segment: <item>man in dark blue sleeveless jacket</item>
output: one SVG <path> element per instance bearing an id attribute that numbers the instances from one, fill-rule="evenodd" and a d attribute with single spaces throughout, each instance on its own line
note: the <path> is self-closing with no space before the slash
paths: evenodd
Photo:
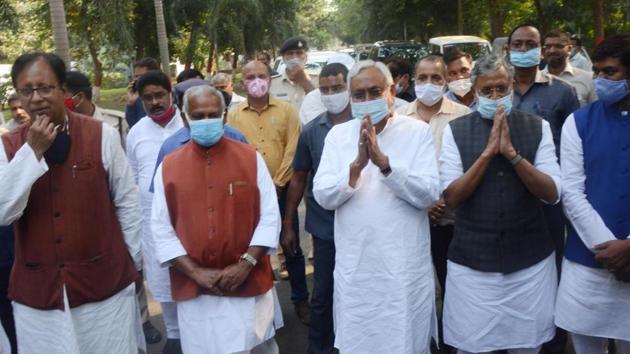
<path id="1" fill-rule="evenodd" d="M 609 37 L 598 46 L 593 59 L 594 81 L 599 100 L 577 111 L 569 117 L 563 127 L 561 142 L 561 160 L 563 184 L 563 202 L 566 214 L 571 223 L 568 234 L 556 307 L 556 325 L 569 331 L 577 354 L 605 354 L 608 339 L 616 339 L 617 354 L 630 353 L 630 241 L 630 86 L 630 34 L 625 33 Z"/>

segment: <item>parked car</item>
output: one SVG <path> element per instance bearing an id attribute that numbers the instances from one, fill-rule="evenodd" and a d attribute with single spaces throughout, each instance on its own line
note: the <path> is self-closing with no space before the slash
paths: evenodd
<path id="1" fill-rule="evenodd" d="M 377 61 L 384 61 L 389 58 L 398 58 L 407 60 L 411 63 L 415 63 L 420 58 L 431 53 L 429 46 L 425 44 L 413 41 L 379 41 L 374 43 L 374 46 L 372 47 L 368 58 Z"/>
<path id="2" fill-rule="evenodd" d="M 473 60 L 477 60 L 480 57 L 492 52 L 492 47 L 488 41 L 482 38 L 474 36 L 444 36 L 431 38 L 429 41 L 432 53 L 436 53 L 445 54 L 450 48 L 455 48 L 470 54 L 473 58 Z"/>

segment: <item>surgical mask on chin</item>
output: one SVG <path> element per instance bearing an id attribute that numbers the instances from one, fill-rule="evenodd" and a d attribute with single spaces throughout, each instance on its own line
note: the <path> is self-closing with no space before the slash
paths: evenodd
<path id="1" fill-rule="evenodd" d="M 612 105 L 619 102 L 626 97 L 630 93 L 630 89 L 626 80 L 617 80 L 619 81 L 598 78 L 593 80 L 595 88 L 596 93 L 599 99 L 603 102 L 608 105 Z"/>
<path id="2" fill-rule="evenodd" d="M 338 114 L 342 112 L 348 105 L 350 98 L 348 90 L 330 95 L 321 95 L 321 100 L 325 107 L 327 111 L 333 114 Z"/>
<path id="3" fill-rule="evenodd" d="M 374 100 L 362 102 L 351 102 L 352 117 L 355 119 L 363 119 L 366 114 L 370 114 L 370 118 L 372 125 L 377 124 L 385 118 L 389 112 L 389 108 L 386 97 L 382 97 Z"/>
<path id="4" fill-rule="evenodd" d="M 191 134 L 191 138 L 198 144 L 206 148 L 216 144 L 220 140 L 224 133 L 224 126 L 222 118 L 204 118 L 206 119 L 194 120 L 190 120 L 189 122 Z"/>
<path id="5" fill-rule="evenodd" d="M 461 79 L 450 82 L 448 85 L 449 90 L 455 94 L 457 96 L 462 97 L 469 93 L 472 87 L 472 84 L 470 78 L 463 78 L 465 79 Z"/>
<path id="6" fill-rule="evenodd" d="M 511 50 L 510 53 L 510 61 L 512 65 L 521 68 L 527 68 L 537 66 L 540 64 L 541 56 L 541 47 L 537 47 L 524 52 Z"/>
<path id="7" fill-rule="evenodd" d="M 419 84 L 415 85 L 415 93 L 418 100 L 425 105 L 430 107 L 434 105 L 443 98 L 444 90 L 444 85 L 437 85 L 429 83 Z"/>
<path id="8" fill-rule="evenodd" d="M 487 98 L 482 96 L 478 96 L 477 110 L 480 114 L 482 118 L 492 120 L 494 119 L 495 112 L 499 105 L 502 105 L 504 108 L 504 112 L 506 116 L 509 114 L 512 108 L 512 93 L 511 93 L 501 98 L 496 100 Z"/>

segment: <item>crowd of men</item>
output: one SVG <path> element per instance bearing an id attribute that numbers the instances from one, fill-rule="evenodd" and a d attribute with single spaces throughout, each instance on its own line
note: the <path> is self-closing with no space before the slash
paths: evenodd
<path id="1" fill-rule="evenodd" d="M 184 70 L 174 85 L 153 58 L 136 61 L 124 116 L 93 104 L 90 80 L 80 72 L 68 70 L 58 55 L 32 52 L 17 58 L 10 74 L 16 93 L 8 99 L 12 117 L 0 144 L 0 179 L 11 185 L 0 191 L 0 271 L 0 286 L 9 291 L 0 298 L 1 324 L 9 339 L 0 338 L 0 347 L 23 353 L 136 353 L 163 336 L 149 321 L 143 278 L 161 308 L 167 337 L 163 353 L 272 354 L 281 351 L 273 336 L 283 323 L 270 256 L 279 254 L 281 276 L 289 279 L 295 313 L 309 328 L 307 353 L 432 353 L 565 353 L 569 336 L 576 354 L 630 353 L 630 33 L 609 36 L 594 49 L 592 73 L 571 65 L 572 39 L 560 30 L 542 34 L 532 25 L 520 25 L 508 37 L 506 56 L 489 55 L 473 60 L 470 54 L 456 50 L 425 56 L 412 65 L 402 60 L 356 62 L 345 53 L 332 57 L 316 77 L 304 71 L 309 45 L 301 36 L 288 39 L 280 50 L 287 71 L 275 74 L 269 67 L 270 56 L 264 54 L 242 66 L 242 81 L 247 97 L 235 93 L 231 75 L 220 73 L 207 80 L 197 69 Z M 297 211 L 303 198 L 306 203 L 305 228 L 313 240 L 313 290 L 308 293 Z"/>

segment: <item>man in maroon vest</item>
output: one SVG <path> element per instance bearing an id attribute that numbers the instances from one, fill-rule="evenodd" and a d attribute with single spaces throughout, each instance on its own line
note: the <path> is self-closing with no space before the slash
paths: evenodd
<path id="1" fill-rule="evenodd" d="M 251 146 L 223 137 L 224 128 L 222 116 L 225 109 L 224 99 L 219 90 L 203 85 L 190 88 L 184 95 L 184 110 L 189 120 L 192 140 L 165 157 L 155 174 L 151 222 L 154 251 L 159 262 L 170 269 L 172 295 L 177 304 L 182 350 L 188 354 L 260 353 L 265 354 L 279 353 L 273 336 L 281 321 L 268 252 L 274 251 L 279 239 L 280 219 L 274 184 L 261 155 Z"/>
<path id="2" fill-rule="evenodd" d="M 62 60 L 55 55 L 46 53 L 31 53 L 20 56 L 13 65 L 11 75 L 13 84 L 25 108 L 34 120 L 3 136 L 0 146 L 0 180 L 13 180 L 12 187 L 0 189 L 0 224 L 14 223 L 15 229 L 15 260 L 10 281 L 9 296 L 13 301 L 19 353 L 137 353 L 139 343 L 136 338 L 139 328 L 139 315 L 134 296 L 134 281 L 141 263 L 139 195 L 121 145 L 118 133 L 112 128 L 88 117 L 64 109 L 64 84 L 66 69 Z"/>

